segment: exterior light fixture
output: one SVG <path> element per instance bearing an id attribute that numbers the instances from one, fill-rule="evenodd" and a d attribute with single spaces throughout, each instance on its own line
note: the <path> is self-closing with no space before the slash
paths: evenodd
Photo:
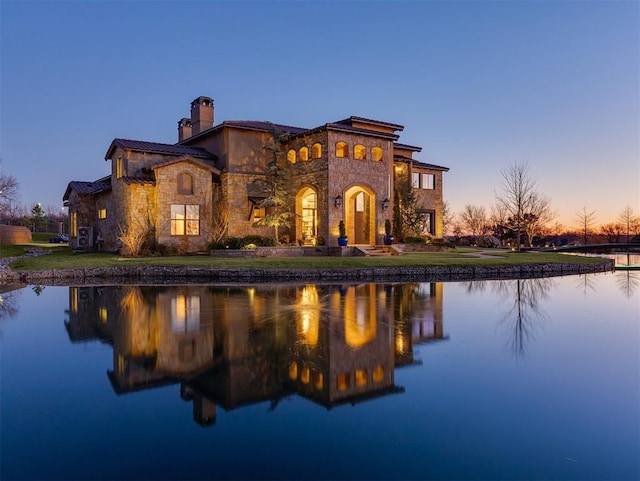
<path id="1" fill-rule="evenodd" d="M 339 195 L 335 197 L 334 202 L 334 206 L 337 208 L 341 208 L 343 204 L 343 199 L 341 195 Z"/>
<path id="2" fill-rule="evenodd" d="M 386 211 L 388 208 L 390 203 L 389 199 L 385 198 L 381 203 L 382 209 L 384 211 Z"/>

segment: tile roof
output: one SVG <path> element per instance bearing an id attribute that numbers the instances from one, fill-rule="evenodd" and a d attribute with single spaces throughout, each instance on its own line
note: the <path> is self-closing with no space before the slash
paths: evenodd
<path id="1" fill-rule="evenodd" d="M 63 197 L 63 201 L 68 199 L 72 190 L 81 195 L 91 195 L 96 194 L 111 188 L 111 177 L 108 176 L 92 182 L 82 181 L 70 181 Z"/>
<path id="2" fill-rule="evenodd" d="M 143 152 L 149 152 L 170 155 L 177 155 L 181 156 L 188 155 L 192 157 L 211 159 L 214 160 L 215 156 L 203 149 L 198 147 L 191 147 L 180 145 L 151 142 L 116 138 L 112 142 L 106 154 L 105 160 L 112 158 L 114 149 L 118 147 L 127 150 L 131 150 Z"/>
<path id="3" fill-rule="evenodd" d="M 274 123 L 266 121 L 257 121 L 235 120 L 228 120 L 219 125 L 224 126 L 242 128 L 254 130 L 269 131 L 273 128 L 279 131 L 289 134 L 296 134 L 307 131 L 309 129 L 304 128 Z"/>

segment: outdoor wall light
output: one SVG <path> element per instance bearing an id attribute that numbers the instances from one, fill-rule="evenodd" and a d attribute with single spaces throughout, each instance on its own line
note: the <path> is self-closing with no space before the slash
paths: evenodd
<path id="1" fill-rule="evenodd" d="M 384 211 L 386 211 L 388 208 L 390 203 L 389 199 L 385 198 L 381 203 L 382 209 Z"/>
<path id="2" fill-rule="evenodd" d="M 339 195 L 335 197 L 334 201 L 334 205 L 337 209 L 338 208 L 342 207 L 343 203 L 343 199 L 341 195 Z"/>

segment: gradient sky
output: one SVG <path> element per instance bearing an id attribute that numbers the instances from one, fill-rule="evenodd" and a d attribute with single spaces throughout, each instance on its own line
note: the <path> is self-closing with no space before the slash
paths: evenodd
<path id="1" fill-rule="evenodd" d="M 435 1 L 263 2 L 170 1 L 50 2 L 0 0 L 1 82 L 0 169 L 20 181 L 21 203 L 60 206 L 69 180 L 94 180 L 110 173 L 103 156 L 114 137 L 171 143 L 177 142 L 177 120 L 188 115 L 191 100 L 203 94 L 215 100 L 216 123 L 233 119 L 265 120 L 308 128 L 354 115 L 405 125 L 400 142 L 424 147 L 417 160 L 450 167 L 444 177 L 444 196 L 456 213 L 467 204 L 482 205 L 488 210 L 502 182 L 500 171 L 516 162 L 528 164 L 541 192 L 548 195 L 561 223 L 574 226 L 577 212 L 585 206 L 596 211 L 597 224 L 613 221 L 627 204 L 640 214 L 640 68 L 640 1 L 439 2 Z"/>

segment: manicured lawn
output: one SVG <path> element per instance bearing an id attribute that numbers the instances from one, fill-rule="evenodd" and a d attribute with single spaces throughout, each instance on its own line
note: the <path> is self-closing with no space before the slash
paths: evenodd
<path id="1" fill-rule="evenodd" d="M 555 253 L 538 253 L 534 252 L 518 253 L 498 249 L 490 251 L 488 256 L 480 258 L 474 256 L 480 252 L 487 254 L 487 250 L 473 249 L 458 249 L 451 252 L 412 253 L 401 256 L 383 257 L 323 257 L 259 258 L 220 258 L 203 255 L 186 256 L 126 258 L 111 254 L 102 253 L 74 254 L 67 248 L 53 248 L 52 254 L 13 261 L 11 267 L 16 270 L 45 270 L 67 268 L 83 268 L 121 266 L 210 266 L 222 268 L 277 268 L 300 269 L 345 268 L 366 268 L 390 266 L 497 266 L 550 263 L 568 263 L 587 264 L 601 262 L 600 258 L 564 255 Z"/>

